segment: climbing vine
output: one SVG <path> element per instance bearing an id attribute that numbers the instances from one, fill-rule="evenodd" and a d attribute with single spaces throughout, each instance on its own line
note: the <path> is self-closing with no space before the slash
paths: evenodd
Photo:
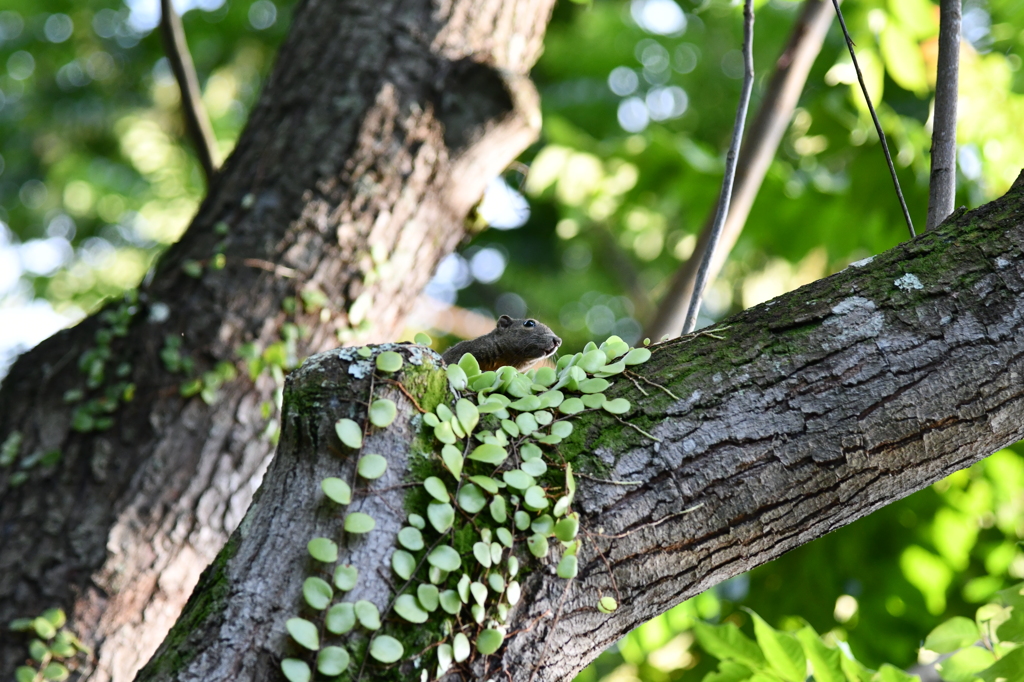
<path id="1" fill-rule="evenodd" d="M 358 681 L 368 665 L 386 666 L 414 658 L 424 680 L 439 678 L 453 668 L 498 651 L 507 636 L 508 613 L 521 599 L 520 577 L 549 556 L 560 579 L 571 580 L 577 576 L 581 546 L 579 515 L 572 509 L 576 486 L 571 464 L 561 459 L 556 446 L 573 433 L 573 417 L 588 411 L 603 411 L 617 417 L 632 409 L 626 398 L 608 399 L 605 394 L 616 376 L 652 357 L 648 348 L 633 348 L 614 335 L 599 346 L 591 342 L 582 352 L 561 357 L 554 368 L 544 367 L 523 373 L 510 366 L 484 372 L 470 353 L 445 369 L 453 399 L 422 413 L 420 424 L 432 445 L 414 486 L 426 494 L 408 494 L 415 505 L 398 534 L 390 561 L 396 592 L 383 614 L 371 601 L 358 599 L 358 569 L 338 562 L 338 538 L 313 537 L 306 546 L 310 556 L 334 573 L 331 583 L 316 575 L 304 579 L 302 594 L 306 605 L 321 616 L 311 619 L 298 616 L 287 619 L 286 628 L 294 641 L 311 652 L 311 658 L 284 658 L 280 667 L 290 682 L 308 682 L 316 672 L 331 678 L 349 671 Z M 361 452 L 367 428 L 386 429 L 398 414 L 393 400 L 374 397 L 373 390 L 403 369 L 404 357 L 395 351 L 364 347 L 355 352 L 374 363 L 365 425 L 344 417 L 334 424 L 339 441 L 358 458 L 352 481 L 330 476 L 320 483 L 325 496 L 344 509 L 351 501 L 355 487 L 370 487 L 388 468 L 383 455 Z M 392 613 L 409 626 L 439 622 L 439 640 L 422 651 L 406 651 L 399 631 L 381 632 Z M 342 537 L 373 532 L 377 522 L 364 512 L 347 512 L 342 522 Z M 594 608 L 607 614 L 619 606 L 611 595 L 596 594 Z M 345 639 L 358 629 L 370 639 L 363 652 Z M 417 335 L 417 344 L 430 344 L 429 336 Z"/>

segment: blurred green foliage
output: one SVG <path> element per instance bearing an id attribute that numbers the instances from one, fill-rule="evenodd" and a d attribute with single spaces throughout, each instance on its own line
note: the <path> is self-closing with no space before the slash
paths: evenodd
<path id="1" fill-rule="evenodd" d="M 597 0 L 591 4 L 557 3 L 534 78 L 542 94 L 543 137 L 505 177 L 521 217 L 480 232 L 441 267 L 428 291 L 448 302 L 490 314 L 540 317 L 573 349 L 613 333 L 635 342 L 673 272 L 689 255 L 717 195 L 740 84 L 737 60 L 741 28 L 738 3 L 721 0 Z M 201 171 L 184 137 L 178 92 L 155 31 L 156 0 L 5 0 L 0 18 L 0 310 L 36 300 L 77 317 L 139 282 L 158 253 L 180 235 L 205 192 Z M 698 621 L 734 624 L 753 636 L 750 608 L 781 631 L 796 632 L 808 625 L 832 642 L 844 642 L 865 665 L 910 667 L 927 632 L 952 615 L 966 616 L 1024 574 L 1024 555 L 1016 544 L 1024 534 L 1024 458 L 1006 449 L 983 462 L 677 607 L 628 635 L 580 676 L 582 681 L 699 680 L 718 664 L 697 642 L 692 626 Z M 853 80 L 842 36 L 833 26 L 736 249 L 705 301 L 705 323 L 770 298 L 898 244 L 906 234 L 878 142 Z M 965 0 L 959 131 L 958 203 L 975 206 L 1003 193 L 1024 164 L 1024 1 Z M 893 153 L 904 193 L 920 230 L 926 213 L 930 111 L 936 53 L 937 3 L 930 0 L 846 0 L 844 11 Z M 223 159 L 230 152 L 288 26 L 291 2 L 191 0 L 183 20 Z M 757 2 L 754 108 L 801 4 L 786 0 Z"/>

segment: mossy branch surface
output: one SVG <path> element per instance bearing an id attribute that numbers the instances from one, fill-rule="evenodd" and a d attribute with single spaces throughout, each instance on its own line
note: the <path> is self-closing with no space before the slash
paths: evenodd
<path id="1" fill-rule="evenodd" d="M 848 523 L 1024 437 L 1024 183 L 1018 182 L 1007 196 L 875 258 L 731 318 L 714 329 L 652 347 L 653 358 L 634 372 L 643 382 L 620 377 L 606 390 L 607 400 L 626 398 L 631 408 L 619 416 L 599 409 L 577 415 L 572 434 L 554 447 L 555 456 L 582 472 L 573 505 L 587 540 L 579 551 L 577 576 L 569 583 L 556 575 L 557 551 L 520 576 L 523 597 L 509 614 L 508 636 L 495 654 L 475 657 L 459 674 L 480 679 L 567 680 L 625 632 L 700 591 Z M 317 482 L 326 474 L 355 464 L 331 451 L 331 425 L 341 415 L 357 419 L 368 388 L 347 372 L 346 349 L 314 357 L 290 378 L 281 445 L 261 491 L 238 533 L 239 545 L 225 566 L 231 593 L 226 608 L 193 625 L 192 659 L 173 675 L 144 675 L 143 679 L 278 679 L 279 659 L 295 652 L 283 629 L 283 620 L 301 604 L 301 582 L 310 569 L 303 546 L 310 534 L 338 523 L 318 492 Z M 399 415 L 378 450 L 389 458 L 387 489 L 374 513 L 378 528 L 345 548 L 367 582 L 361 595 L 383 608 L 392 595 L 384 577 L 403 517 L 420 503 L 392 485 L 413 481 L 430 467 L 433 449 L 411 402 L 396 390 Z M 420 679 L 416 644 L 439 635 L 430 622 L 423 626 L 392 623 L 412 657 L 375 672 L 373 678 Z M 421 386 L 411 393 L 426 410 L 445 393 L 443 373 L 425 363 L 415 371 Z M 600 607 L 608 596 L 617 597 L 618 609 Z M 356 661 L 363 656 L 357 640 L 350 651 Z M 162 669 L 158 659 L 145 672 Z"/>

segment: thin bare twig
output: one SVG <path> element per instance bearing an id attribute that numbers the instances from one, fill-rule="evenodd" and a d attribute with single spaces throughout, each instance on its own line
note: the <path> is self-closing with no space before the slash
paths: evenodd
<path id="1" fill-rule="evenodd" d="M 958 85 L 958 68 L 961 27 L 961 0 L 941 0 L 938 60 L 933 121 L 928 211 L 925 231 L 933 229 L 952 213 L 955 205 L 956 179 L 956 128 Z"/>
<path id="2" fill-rule="evenodd" d="M 755 199 L 791 120 L 810 71 L 819 53 L 834 16 L 829 0 L 807 0 L 792 29 L 788 41 L 778 58 L 740 151 L 730 208 L 711 266 L 710 279 L 715 279 L 742 231 Z M 668 333 L 674 335 L 683 325 L 688 302 L 692 296 L 697 270 L 714 224 L 714 207 L 706 219 L 691 257 L 677 269 L 652 319 L 646 322 L 645 336 L 657 340 Z"/>
<path id="3" fill-rule="evenodd" d="M 880 140 L 887 163 L 911 238 L 916 237 L 916 233 L 901 189 L 891 157 L 885 136 L 870 98 L 855 53 L 854 44 L 845 24 L 844 18 L 840 9 L 838 0 L 832 0 L 835 8 L 861 88 L 863 94 Z"/>
<path id="4" fill-rule="evenodd" d="M 216 139 L 213 133 L 209 117 L 203 104 L 196 70 L 187 45 L 181 18 L 174 9 L 171 0 L 161 0 L 162 15 L 160 25 L 160 30 L 168 60 L 181 92 L 181 101 L 187 129 L 192 141 L 209 186 L 219 167 L 216 150 Z"/>
<path id="5" fill-rule="evenodd" d="M 298 272 L 291 268 L 273 263 L 265 260 L 252 258 L 245 258 L 242 261 L 245 266 L 261 269 L 270 272 L 280 277 L 289 278 L 293 278 L 297 276 Z"/>
<path id="6" fill-rule="evenodd" d="M 611 535 L 598 532 L 589 533 L 599 537 L 610 539 L 621 539 L 645 529 L 656 527 L 671 519 L 691 513 L 703 507 L 703 502 L 682 511 L 667 515 L 656 521 L 641 525 L 637 527 L 619 534 Z"/>
<path id="7" fill-rule="evenodd" d="M 698 271 L 682 332 L 684 335 L 694 330 L 703 294 L 709 279 L 712 259 L 717 248 L 729 209 L 736 171 L 737 161 L 754 80 L 752 47 L 754 19 L 753 0 L 744 0 L 744 39 L 743 43 L 744 69 L 744 77 L 740 100 L 735 119 L 732 139 L 726 159 L 726 166 L 714 225 Z"/>

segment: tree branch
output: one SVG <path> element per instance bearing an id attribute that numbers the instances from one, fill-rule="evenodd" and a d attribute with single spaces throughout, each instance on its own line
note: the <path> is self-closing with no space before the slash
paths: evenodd
<path id="1" fill-rule="evenodd" d="M 744 21 L 743 55 L 744 63 L 744 76 L 739 103 L 735 117 L 731 143 L 726 159 L 726 166 L 715 219 L 706 248 L 702 256 L 686 317 L 682 329 L 684 335 L 694 330 L 704 290 L 710 279 L 711 262 L 718 247 L 721 235 L 729 210 L 738 157 L 754 80 L 753 57 L 753 31 L 754 23 L 753 0 L 745 0 L 743 13 Z"/>
<path id="2" fill-rule="evenodd" d="M 956 189 L 956 131 L 959 53 L 961 26 L 961 0 L 941 0 L 939 43 L 933 123 L 929 199 L 926 230 L 931 230 L 942 222 L 954 210 Z"/>
<path id="3" fill-rule="evenodd" d="M 160 30 L 168 60 L 181 92 L 181 102 L 187 130 L 194 146 L 209 187 L 215 174 L 219 168 L 216 141 L 207 112 L 203 103 L 196 70 L 187 45 L 181 18 L 175 10 L 171 0 L 161 0 L 161 12 Z"/>
<path id="4" fill-rule="evenodd" d="M 729 212 L 711 263 L 709 280 L 716 277 L 741 233 L 762 182 L 787 128 L 811 68 L 819 52 L 833 18 L 833 12 L 827 0 L 807 0 L 792 30 L 787 44 L 776 62 L 776 66 L 757 112 L 741 149 Z M 682 327 L 702 254 L 706 251 L 717 211 L 717 202 L 705 223 L 691 258 L 678 269 L 652 320 L 647 325 L 645 336 L 657 340 L 667 334 L 674 335 Z"/>
<path id="5" fill-rule="evenodd" d="M 625 419 L 658 437 L 653 443 L 599 409 L 577 417 L 572 438 L 558 446 L 557 456 L 602 476 L 580 477 L 574 504 L 586 536 L 577 577 L 569 584 L 541 565 L 521 575 L 524 597 L 512 611 L 506 645 L 486 661 L 478 658 L 462 678 L 479 677 L 485 668 L 512 682 L 567 679 L 630 629 L 717 583 L 767 561 L 907 495 L 1024 437 L 1024 336 L 1024 174 L 1008 195 L 873 259 L 733 317 L 723 334 L 691 336 L 653 347 L 654 357 L 637 371 L 648 380 L 664 385 L 681 400 L 619 380 L 608 391 L 609 398 L 626 397 L 633 405 Z M 282 621 L 301 607 L 306 542 L 312 533 L 339 533 L 339 517 L 319 512 L 318 479 L 354 465 L 355 457 L 339 459 L 327 445 L 334 419 L 351 414 L 351 396 L 365 394 L 365 379 L 351 383 L 349 365 L 359 357 L 349 348 L 316 356 L 290 376 L 281 446 L 257 498 L 231 542 L 205 576 L 178 625 L 140 680 L 272 680 L 280 656 L 292 653 Z M 343 543 L 340 562 L 355 564 L 370 583 L 345 599 L 369 599 L 383 609 L 390 594 L 372 568 L 387 564 L 405 510 L 391 479 L 381 483 L 396 498 L 371 510 L 379 525 L 366 539 Z M 386 452 L 396 482 L 405 475 L 419 438 L 410 403 L 405 403 L 393 434 L 383 430 L 371 449 Z M 421 651 L 441 627 L 392 625 L 390 630 L 421 644 L 406 650 Z M 408 376 L 419 382 L 446 378 L 425 352 Z M 419 679 L 421 668 L 406 662 L 381 672 L 391 679 Z M 606 615 L 595 608 L 601 594 L 620 594 L 619 609 Z M 358 651 L 365 633 L 347 642 Z"/>

